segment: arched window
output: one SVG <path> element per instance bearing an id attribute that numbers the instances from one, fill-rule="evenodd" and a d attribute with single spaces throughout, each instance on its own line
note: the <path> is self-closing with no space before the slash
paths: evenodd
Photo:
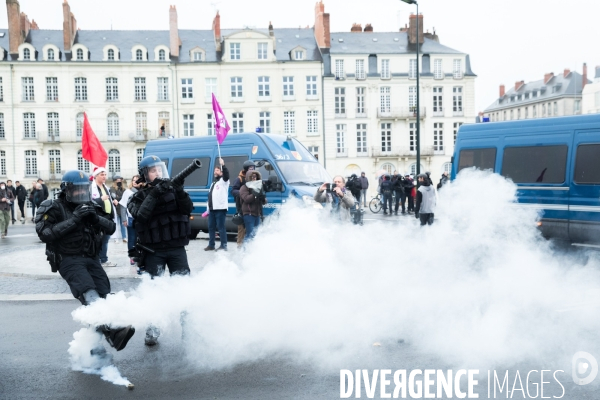
<path id="1" fill-rule="evenodd" d="M 80 47 L 78 50 L 77 48 L 76 54 L 76 58 L 77 60 L 81 61 L 85 58 L 83 58 L 83 54 L 84 54 L 82 49 Z"/>
<path id="2" fill-rule="evenodd" d="M 26 48 L 24 48 L 23 53 L 23 59 L 26 60 L 30 60 L 31 58 L 31 56 L 30 49 Z"/>
<path id="3" fill-rule="evenodd" d="M 108 57 L 107 56 L 108 60 L 112 60 L 111 61 L 115 59 L 115 54 L 113 49 L 109 49 L 107 53 Z"/>
<path id="4" fill-rule="evenodd" d="M 414 176 L 417 174 L 416 169 L 416 163 L 413 163 L 410 167 L 410 174 Z M 425 173 L 425 170 L 422 164 L 420 166 L 420 173 Z"/>
<path id="5" fill-rule="evenodd" d="M 83 137 L 82 136 L 82 132 L 84 116 L 83 113 L 78 113 L 76 117 L 76 136 L 79 138 Z"/>
<path id="6" fill-rule="evenodd" d="M 451 173 L 452 165 L 452 163 L 444 163 L 442 169 L 442 173 L 445 172 L 447 172 L 449 174 Z"/>
<path id="7" fill-rule="evenodd" d="M 166 54 L 164 49 L 160 49 L 162 50 L 159 50 L 159 61 L 165 61 L 166 59 Z"/>
<path id="8" fill-rule="evenodd" d="M 119 172 L 120 174 L 120 154 L 118 150 L 114 149 L 112 149 L 111 151 L 110 149 L 108 156 L 109 156 L 108 163 L 108 171 L 114 174 L 115 173 Z"/>
<path id="9" fill-rule="evenodd" d="M 88 173 L 90 172 L 90 163 L 82 157 L 82 150 L 78 150 L 77 161 L 77 166 L 78 170 Z"/>
<path id="10" fill-rule="evenodd" d="M 136 52 L 136 61 L 143 61 L 143 53 L 141 49 L 137 49 Z"/>
<path id="11" fill-rule="evenodd" d="M 396 169 L 394 165 L 390 163 L 386 163 L 381 166 L 381 169 L 384 169 L 387 173 L 391 175 L 395 169 Z"/>
<path id="12" fill-rule="evenodd" d="M 48 49 L 47 54 L 47 58 L 49 61 L 53 61 L 55 56 L 54 54 L 54 50 L 52 49 Z"/>
<path id="13" fill-rule="evenodd" d="M 118 140 L 119 138 L 119 123 L 118 114 L 114 113 L 110 113 L 107 120 L 108 140 Z"/>

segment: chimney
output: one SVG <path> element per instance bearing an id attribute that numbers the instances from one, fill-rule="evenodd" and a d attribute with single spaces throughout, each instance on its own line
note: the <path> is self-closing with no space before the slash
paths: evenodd
<path id="1" fill-rule="evenodd" d="M 585 62 L 583 65 L 582 82 L 582 92 L 585 87 L 587 83 L 588 79 L 587 78 L 587 65 Z"/>
<path id="2" fill-rule="evenodd" d="M 319 48 L 330 48 L 331 44 L 330 33 L 330 17 L 329 13 L 324 13 L 324 5 L 322 1 L 318 1 L 315 6 L 315 16 L 314 33 L 317 44 Z"/>
<path id="3" fill-rule="evenodd" d="M 417 28 L 417 19 L 418 17 L 419 31 L 419 44 L 422 44 L 424 42 L 423 27 L 423 14 L 416 15 L 411 13 L 409 20 L 409 28 L 408 32 L 409 40 L 409 44 L 416 44 Z"/>
<path id="4" fill-rule="evenodd" d="M 546 73 L 544 76 L 544 84 L 547 84 L 554 76 L 554 74 L 552 73 Z"/>
<path id="5" fill-rule="evenodd" d="M 515 91 L 517 91 L 524 85 L 524 81 L 517 81 L 515 84 Z"/>
<path id="6" fill-rule="evenodd" d="M 35 30 L 39 30 L 39 27 L 35 21 L 36 20 L 32 20 L 31 23 L 31 28 L 29 29 Z"/>
<path id="7" fill-rule="evenodd" d="M 566 78 L 570 73 L 570 69 L 566 68 L 564 70 L 563 77 Z"/>
<path id="8" fill-rule="evenodd" d="M 64 49 L 65 53 L 71 53 L 71 50 L 74 43 L 77 32 L 77 23 L 68 3 L 67 0 L 64 0 L 63 5 L 63 35 Z"/>
<path id="9" fill-rule="evenodd" d="M 216 48 L 217 51 L 221 51 L 221 41 L 220 20 L 220 15 L 218 11 L 217 11 L 216 15 L 213 20 L 212 26 Z"/>
<path id="10" fill-rule="evenodd" d="M 499 90 L 499 97 L 502 98 L 505 96 L 505 85 L 500 85 Z"/>
<path id="11" fill-rule="evenodd" d="M 351 32 L 362 32 L 362 28 L 361 24 L 353 23 L 352 27 L 351 28 Z"/>
<path id="12" fill-rule="evenodd" d="M 18 59 L 18 48 L 25 40 L 29 32 L 30 27 L 30 23 L 26 15 L 20 11 L 20 5 L 18 0 L 6 0 L 8 22 L 9 46 L 9 53 L 12 59 Z"/>
<path id="13" fill-rule="evenodd" d="M 366 24 L 364 30 L 364 32 L 373 32 L 373 28 L 371 24 Z"/>
<path id="14" fill-rule="evenodd" d="M 272 38 L 274 35 L 274 31 L 273 26 L 271 21 L 270 20 L 268 28 L 269 32 L 269 34 Z"/>
<path id="15" fill-rule="evenodd" d="M 181 42 L 178 33 L 178 23 L 176 6 L 171 4 L 169 14 L 170 38 L 170 52 L 171 58 L 173 58 L 177 61 L 179 54 L 179 47 L 181 46 Z"/>

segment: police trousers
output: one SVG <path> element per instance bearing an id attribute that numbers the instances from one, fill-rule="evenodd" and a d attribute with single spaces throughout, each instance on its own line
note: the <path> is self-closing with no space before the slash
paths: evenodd
<path id="1" fill-rule="evenodd" d="M 168 267 L 170 275 L 186 275 L 190 274 L 190 269 L 188 263 L 185 247 L 176 247 L 178 248 L 159 249 L 154 252 L 156 253 L 147 253 L 145 260 L 145 266 L 146 270 L 152 277 L 161 276 L 164 272 L 166 267 Z"/>
<path id="2" fill-rule="evenodd" d="M 104 297 L 110 293 L 110 282 L 106 273 L 100 263 L 99 259 L 81 256 L 72 256 L 68 255 L 64 256 L 59 266 L 59 273 L 68 284 L 74 297 L 79 298 L 86 291 L 92 289 L 96 290 L 101 297 Z"/>

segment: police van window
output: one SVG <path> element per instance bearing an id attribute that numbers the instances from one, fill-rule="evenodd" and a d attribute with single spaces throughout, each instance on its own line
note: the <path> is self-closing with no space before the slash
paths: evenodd
<path id="1" fill-rule="evenodd" d="M 161 159 L 167 168 L 168 171 L 169 163 L 169 159 L 167 158 L 162 158 L 161 156 Z"/>
<path id="2" fill-rule="evenodd" d="M 513 180 L 516 183 L 563 183 L 565 179 L 568 145 L 555 145 L 553 146 L 543 146 L 509 147 L 505 148 L 504 152 L 502 168 L 502 175 Z"/>
<path id="3" fill-rule="evenodd" d="M 261 175 L 262 180 L 270 182 L 271 185 L 275 183 L 281 182 L 281 178 L 278 175 L 272 164 L 267 161 L 263 161 L 265 162 L 261 166 L 257 168 L 258 171 Z M 268 191 L 273 191 L 274 186 L 268 186 Z"/>
<path id="4" fill-rule="evenodd" d="M 243 168 L 243 163 L 248 160 L 248 156 L 224 156 L 222 157 L 227 168 L 230 174 L 230 185 L 233 185 L 237 176 Z M 217 166 L 218 162 L 216 161 L 214 165 Z M 211 175 L 212 177 L 212 170 Z"/>
<path id="5" fill-rule="evenodd" d="M 600 184 L 600 144 L 585 144 L 577 147 L 574 177 L 575 184 Z"/>
<path id="6" fill-rule="evenodd" d="M 202 162 L 202 167 L 196 170 L 190 175 L 185 179 L 184 186 L 188 187 L 195 186 L 199 186 L 204 187 L 208 185 L 208 179 L 210 168 L 210 157 L 203 157 L 198 159 Z M 174 158 L 172 164 L 171 177 L 174 177 L 185 168 L 191 164 L 194 158 Z"/>
<path id="7" fill-rule="evenodd" d="M 458 171 L 459 171 L 465 168 L 475 167 L 482 170 L 487 170 L 489 169 L 493 171 L 494 169 L 496 157 L 496 148 L 480 148 L 478 149 L 465 149 L 460 151 L 459 160 Z"/>

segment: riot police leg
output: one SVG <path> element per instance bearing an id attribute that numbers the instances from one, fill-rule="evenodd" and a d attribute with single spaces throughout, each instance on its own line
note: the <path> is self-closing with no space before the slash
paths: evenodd
<path id="1" fill-rule="evenodd" d="M 187 257 L 187 254 L 184 247 L 179 247 L 166 250 L 167 256 L 166 262 L 169 270 L 170 275 L 190 275 L 190 270 Z"/>

